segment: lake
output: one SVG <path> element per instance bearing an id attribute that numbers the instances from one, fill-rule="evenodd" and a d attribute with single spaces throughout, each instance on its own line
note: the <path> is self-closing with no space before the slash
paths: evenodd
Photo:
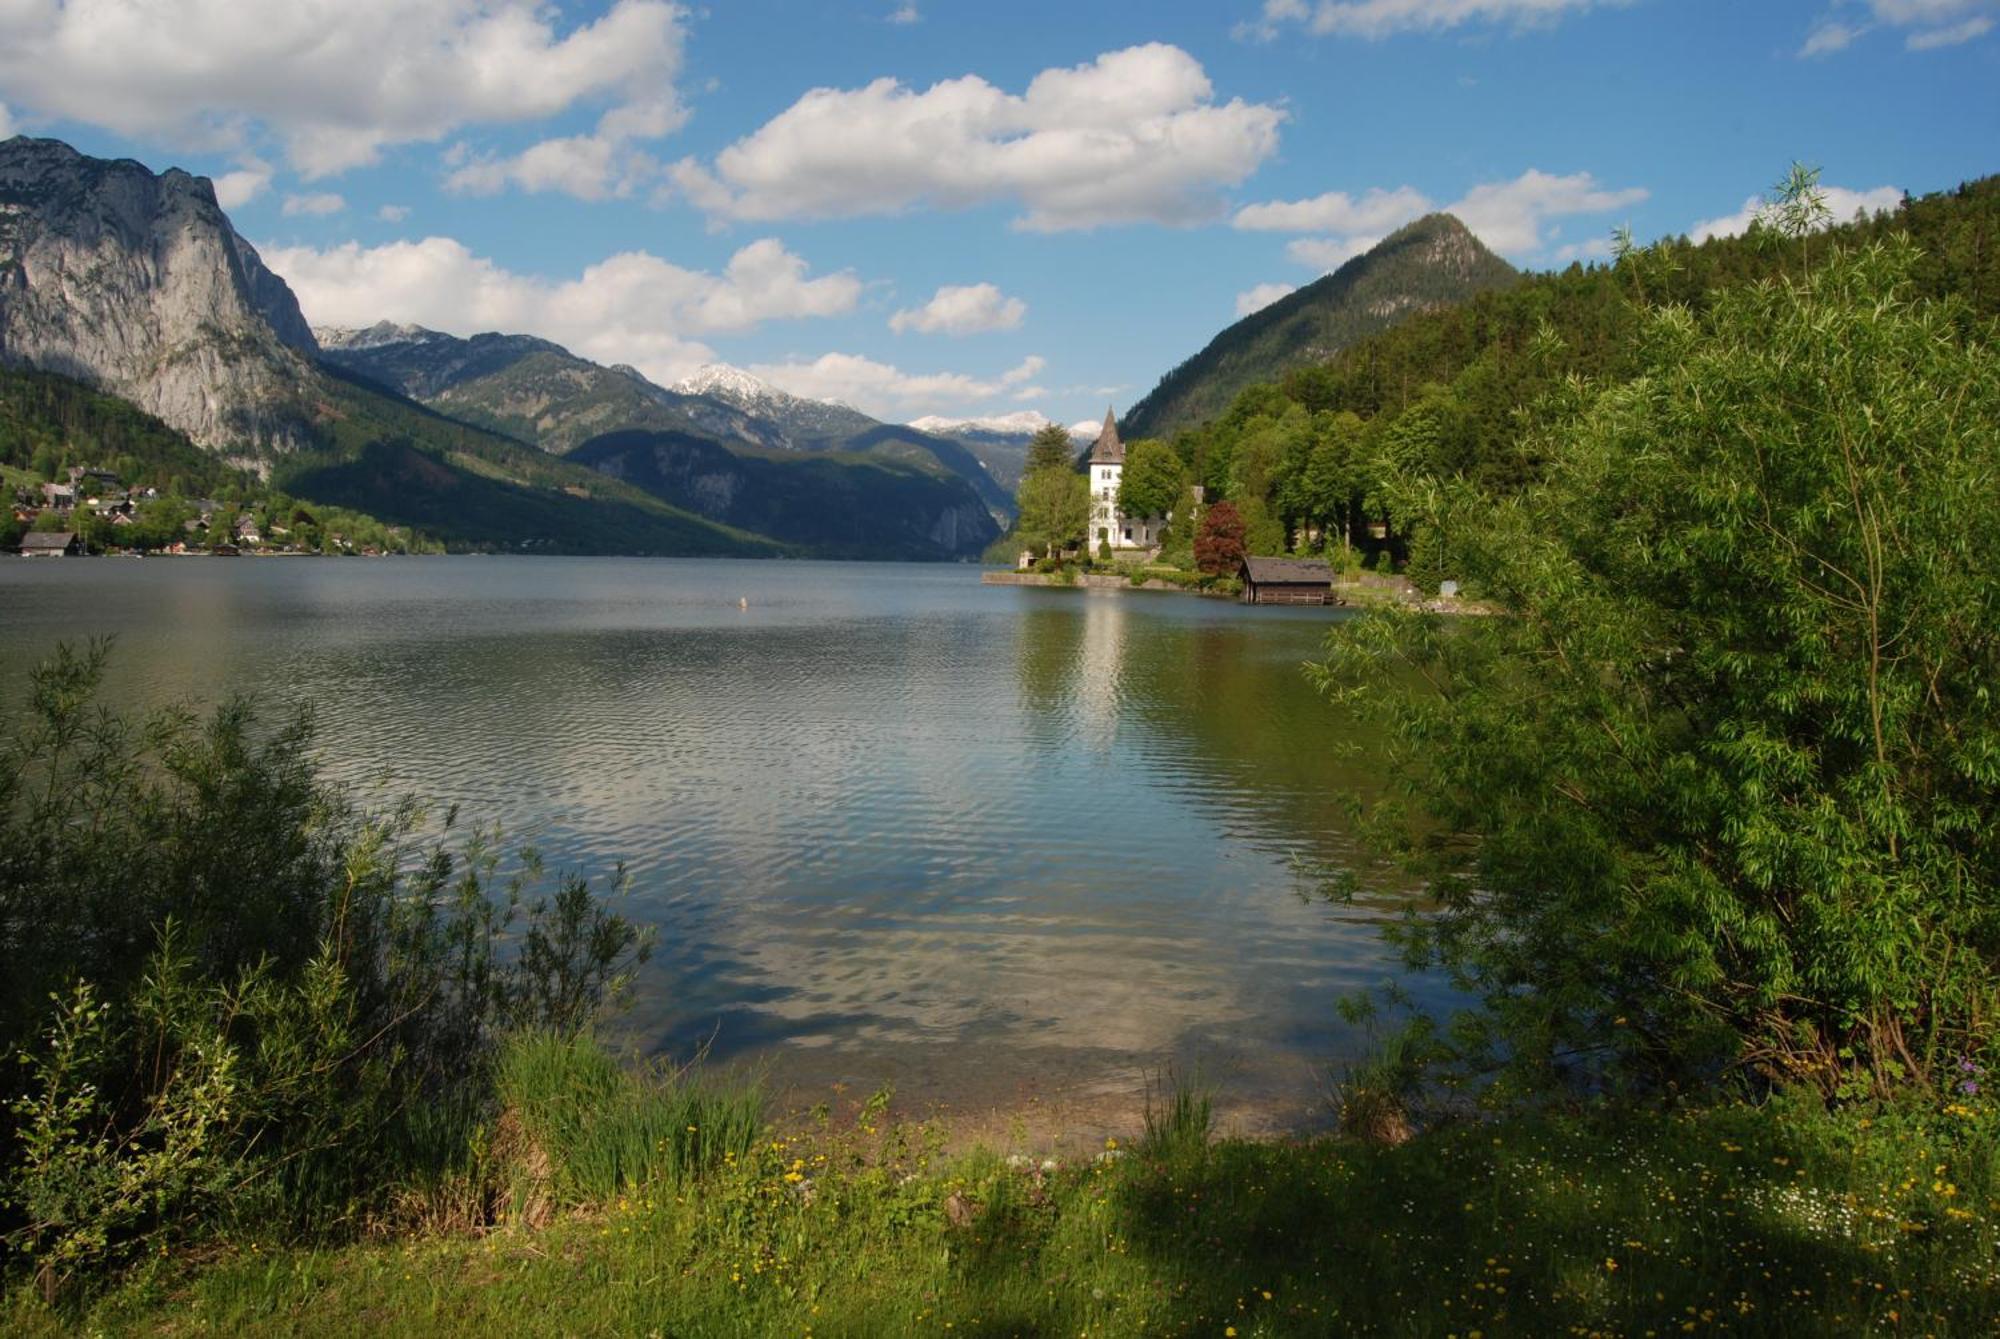
<path id="1" fill-rule="evenodd" d="M 1365 1045 L 1333 1007 L 1340 994 L 1397 974 L 1378 927 L 1400 904 L 1389 894 L 1338 907 L 1306 896 L 1312 870 L 1353 858 L 1339 793 L 1375 782 L 1368 743 L 1300 675 L 1338 612 L 1260 608 L 1174 595 L 986 587 L 969 566 L 467 557 L 393 560 L 0 560 L 0 714 L 19 710 L 26 669 L 61 640 L 117 634 L 109 696 L 142 705 L 252 693 L 271 707 L 313 703 L 326 773 L 381 802 L 408 791 L 447 804 L 601 880 L 621 860 L 632 878 L 626 913 L 659 929 L 659 945 L 618 1028 L 646 1050 L 683 1057 L 706 1041 L 715 1057 L 761 1065 L 788 1099 L 895 1084 L 901 1106 L 969 1113 L 1036 1111 L 1083 1129 L 1127 1124 L 1148 1077 L 1168 1065 L 1205 1075 L 1240 1128 L 1294 1128 L 1321 1120 L 1328 1075 Z"/>

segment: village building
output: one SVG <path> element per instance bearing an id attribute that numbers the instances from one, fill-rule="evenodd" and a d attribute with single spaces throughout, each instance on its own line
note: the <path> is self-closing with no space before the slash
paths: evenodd
<path id="1" fill-rule="evenodd" d="M 1119 511 L 1117 502 L 1125 458 L 1125 449 L 1117 429 L 1114 411 L 1107 409 L 1104 426 L 1090 454 L 1088 468 L 1091 502 L 1091 518 L 1087 541 L 1092 550 L 1103 544 L 1114 550 L 1156 550 L 1169 519 L 1163 516 L 1131 517 Z"/>
<path id="2" fill-rule="evenodd" d="M 1243 602 L 1249 604 L 1325 605 L 1333 602 L 1331 587 L 1333 574 L 1330 564 L 1322 560 L 1269 557 L 1244 557 L 1239 570 Z"/>
<path id="3" fill-rule="evenodd" d="M 55 531 L 51 532 L 30 532 L 22 536 L 19 545 L 19 551 L 22 557 L 47 557 L 80 556 L 85 552 L 81 537 L 73 532 Z"/>

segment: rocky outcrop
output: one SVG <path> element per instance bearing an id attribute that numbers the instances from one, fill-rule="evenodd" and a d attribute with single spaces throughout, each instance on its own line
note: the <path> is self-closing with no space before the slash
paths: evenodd
<path id="1" fill-rule="evenodd" d="M 174 169 L 157 175 L 136 161 L 93 159 L 58 141 L 20 137 L 0 142 L 0 361 L 68 375 L 130 400 L 209 449 L 237 454 L 289 449 L 309 442 L 317 345 L 291 291 L 235 230 L 217 203 L 209 180 Z"/>

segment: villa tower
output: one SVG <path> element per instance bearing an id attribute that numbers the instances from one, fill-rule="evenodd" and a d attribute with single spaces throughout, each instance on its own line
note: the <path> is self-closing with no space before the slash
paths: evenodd
<path id="1" fill-rule="evenodd" d="M 1125 516 L 1119 511 L 1117 500 L 1126 451 L 1117 430 L 1114 412 L 1108 408 L 1103 428 L 1090 454 L 1088 474 L 1092 506 L 1087 545 L 1093 552 L 1102 542 L 1114 549 L 1152 549 L 1157 547 L 1166 518 L 1154 517 L 1139 518 Z"/>

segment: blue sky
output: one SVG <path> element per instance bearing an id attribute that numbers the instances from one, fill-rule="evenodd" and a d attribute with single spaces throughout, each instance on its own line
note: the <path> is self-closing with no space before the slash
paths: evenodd
<path id="1" fill-rule="evenodd" d="M 542 334 L 602 362 L 629 362 L 667 383 L 711 359 L 742 366 L 797 392 L 844 399 L 887 419 L 1039 412 L 1073 422 L 1128 404 L 1245 309 L 1317 276 L 1417 212 L 1450 206 L 1515 263 L 1540 268 L 1601 254 L 1610 228 L 1627 222 L 1641 238 L 1743 226 L 1746 204 L 1798 159 L 1818 165 L 1842 210 L 1951 186 L 2000 167 L 2000 0 L 1211 0 L 1203 4 L 747 0 L 694 9 L 656 0 L 553 4 L 513 0 L 17 0 L 0 11 L 0 127 L 212 176 L 237 225 L 293 283 L 315 322 L 411 321 L 460 333 L 496 328 Z"/>

